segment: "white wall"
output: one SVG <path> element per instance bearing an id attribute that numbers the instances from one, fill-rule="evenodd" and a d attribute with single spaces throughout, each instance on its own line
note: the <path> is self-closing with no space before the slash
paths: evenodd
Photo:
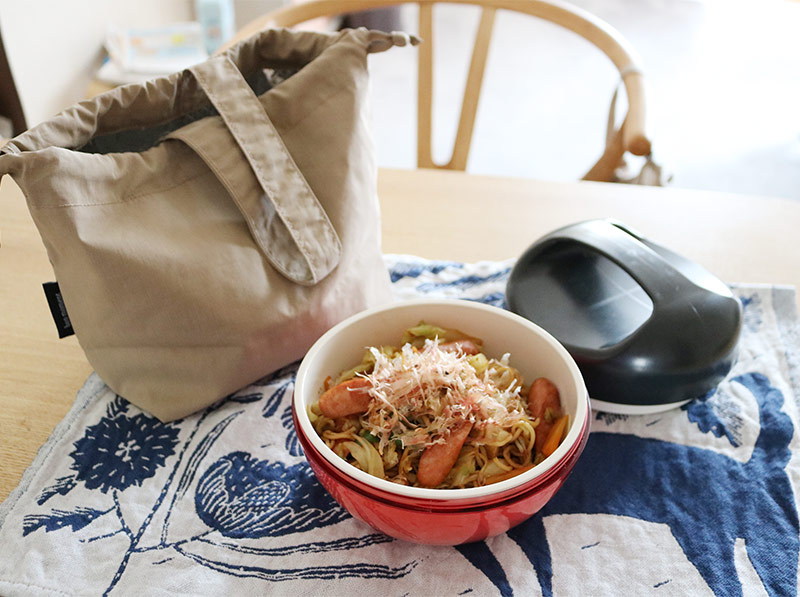
<path id="1" fill-rule="evenodd" d="M 288 3 L 289 0 L 234 0 L 237 29 L 241 28 L 257 18 L 263 14 Z M 296 3 L 299 0 L 290 0 Z"/>
<path id="2" fill-rule="evenodd" d="M 93 75 L 100 66 L 104 54 L 102 48 L 107 26 L 113 24 L 123 27 L 149 27 L 194 19 L 194 2 L 189 0 L 0 0 L 0 25 L 3 41 L 27 123 L 29 127 L 49 118 L 61 110 L 84 98 Z M 241 26 L 262 12 L 280 5 L 282 0 L 236 0 L 237 26 Z"/>

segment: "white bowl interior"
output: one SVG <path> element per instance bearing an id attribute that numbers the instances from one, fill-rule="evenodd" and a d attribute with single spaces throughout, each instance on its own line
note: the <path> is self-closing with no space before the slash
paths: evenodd
<path id="1" fill-rule="evenodd" d="M 537 325 L 509 311 L 475 302 L 460 300 L 423 300 L 398 303 L 365 311 L 342 322 L 323 335 L 310 349 L 300 365 L 295 386 L 294 404 L 302 431 L 317 451 L 335 467 L 358 481 L 381 490 L 412 497 L 437 500 L 468 499 L 502 492 L 530 481 L 546 472 L 564 456 L 578 439 L 587 414 L 587 392 L 577 365 L 563 346 Z M 570 417 L 570 427 L 566 438 L 552 455 L 532 469 L 505 481 L 482 487 L 449 490 L 409 487 L 375 477 L 349 464 L 329 449 L 315 431 L 308 416 L 307 407 L 319 399 L 325 379 L 359 363 L 366 347 L 387 344 L 398 345 L 403 332 L 423 320 L 445 328 L 454 328 L 483 340 L 483 352 L 490 357 L 500 358 L 504 353 L 510 353 L 510 364 L 521 372 L 527 384 L 541 375 L 550 379 L 559 389 L 563 409 Z"/>

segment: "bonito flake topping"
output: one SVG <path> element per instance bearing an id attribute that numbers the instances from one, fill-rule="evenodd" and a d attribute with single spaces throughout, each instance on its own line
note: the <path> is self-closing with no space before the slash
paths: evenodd
<path id="1" fill-rule="evenodd" d="M 371 383 L 370 395 L 374 397 L 365 416 L 365 425 L 379 440 L 378 448 L 381 453 L 390 441 L 400 441 L 402 446 L 423 447 L 445 441 L 444 431 L 461 419 L 473 422 L 478 435 L 486 435 L 486 430 L 494 426 L 507 426 L 525 416 L 520 394 L 519 374 L 508 366 L 508 354 L 498 361 L 490 360 L 480 376 L 471 362 L 472 357 L 461 352 L 440 349 L 438 340 L 427 339 L 421 349 L 405 343 L 400 352 L 391 358 L 373 346 L 370 350 L 375 359 L 373 371 L 365 376 Z"/>

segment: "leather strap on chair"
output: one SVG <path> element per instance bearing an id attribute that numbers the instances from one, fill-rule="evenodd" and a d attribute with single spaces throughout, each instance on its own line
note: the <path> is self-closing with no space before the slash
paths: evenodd
<path id="1" fill-rule="evenodd" d="M 654 161 L 651 153 L 646 156 L 646 161 L 638 173 L 625 172 L 628 166 L 624 158 L 626 151 L 623 139 L 623 132 L 625 125 L 625 120 L 619 127 L 615 127 L 616 115 L 616 105 L 621 83 L 614 91 L 609 110 L 606 133 L 606 146 L 604 152 L 598 160 L 582 178 L 582 180 L 605 182 L 615 182 L 656 186 L 662 186 L 672 178 L 666 177 L 661 166 Z"/>

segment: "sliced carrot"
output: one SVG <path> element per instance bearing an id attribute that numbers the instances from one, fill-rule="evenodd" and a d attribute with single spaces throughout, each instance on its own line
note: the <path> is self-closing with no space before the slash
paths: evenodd
<path id="1" fill-rule="evenodd" d="M 554 423 L 547 436 L 542 448 L 542 453 L 546 456 L 550 456 L 556 449 L 561 442 L 562 439 L 565 432 L 568 420 L 568 415 L 563 415 Z"/>

